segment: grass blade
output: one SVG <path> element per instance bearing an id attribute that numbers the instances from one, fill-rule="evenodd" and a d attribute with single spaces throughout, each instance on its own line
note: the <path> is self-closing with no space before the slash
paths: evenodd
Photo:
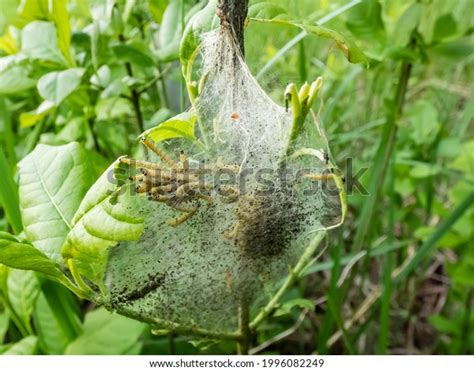
<path id="1" fill-rule="evenodd" d="M 389 330 L 389 314 L 391 295 L 392 290 L 391 277 L 393 266 L 393 253 L 388 253 L 386 256 L 386 261 L 383 270 L 383 289 L 380 307 L 380 322 L 379 335 L 377 347 L 377 354 L 387 354 Z M 390 171 L 389 192 L 390 201 L 388 213 L 388 245 L 393 247 L 394 239 L 394 229 L 395 225 L 394 214 L 395 197 L 394 192 L 394 164 L 392 160 Z"/>

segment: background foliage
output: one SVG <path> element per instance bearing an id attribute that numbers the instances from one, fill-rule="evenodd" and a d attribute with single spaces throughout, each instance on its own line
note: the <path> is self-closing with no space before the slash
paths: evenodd
<path id="1" fill-rule="evenodd" d="M 354 173 L 367 168 L 360 179 L 369 193 L 349 192 L 349 214 L 346 223 L 330 236 L 326 253 L 307 270 L 305 276 L 288 292 L 272 319 L 258 328 L 254 352 L 303 354 L 474 353 L 474 269 L 472 189 L 474 181 L 473 98 L 470 84 L 473 72 L 473 0 L 448 1 L 434 0 L 274 1 L 251 1 L 251 16 L 275 20 L 282 14 L 301 23 L 303 31 L 317 24 L 342 34 L 368 57 L 369 65 L 349 63 L 333 39 L 311 37 L 281 22 L 250 22 L 246 30 L 247 61 L 255 76 L 274 99 L 281 102 L 284 88 L 290 81 L 300 84 L 321 74 L 325 80 L 321 113 L 336 163 Z M 1 0 L 0 29 L 0 248 L 0 269 L 0 353 L 8 354 L 159 354 L 234 353 L 234 344 L 197 341 L 185 336 L 152 335 L 145 324 L 111 313 L 73 295 L 64 285 L 80 295 L 83 288 L 72 286 L 56 266 L 61 258 L 58 252 L 82 198 L 100 174 L 117 156 L 139 152 L 136 136 L 188 107 L 187 94 L 178 59 L 181 37 L 187 23 L 207 2 L 186 0 L 128 0 L 119 1 Z M 63 178 L 47 187 L 38 186 L 38 179 L 47 179 L 54 172 Z M 21 260 L 12 252 L 22 248 Z M 50 190 L 59 202 L 52 204 Z M 27 270 L 34 263 L 37 273 Z M 364 58 L 352 55 L 356 63 Z"/>

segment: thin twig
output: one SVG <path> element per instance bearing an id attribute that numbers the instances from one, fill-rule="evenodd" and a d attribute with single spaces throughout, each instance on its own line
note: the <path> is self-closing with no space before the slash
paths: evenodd
<path id="1" fill-rule="evenodd" d="M 251 332 L 250 333 L 249 322 L 250 318 L 249 311 L 249 304 L 248 300 L 243 293 L 242 296 L 239 308 L 239 333 L 241 337 L 238 342 L 238 354 L 243 355 L 248 355 L 249 351 Z"/>
<path id="2" fill-rule="evenodd" d="M 212 339 L 225 340 L 240 340 L 241 336 L 238 332 L 231 332 L 230 333 L 224 332 L 212 331 L 195 326 L 190 325 L 188 326 L 169 321 L 161 320 L 156 318 L 137 315 L 135 312 L 124 309 L 116 310 L 117 313 L 152 325 L 156 327 L 152 332 L 155 330 L 159 332 L 164 330 L 177 335 L 194 335 Z"/>

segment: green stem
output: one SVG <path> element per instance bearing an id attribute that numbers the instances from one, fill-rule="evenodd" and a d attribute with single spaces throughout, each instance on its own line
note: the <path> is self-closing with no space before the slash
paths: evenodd
<path id="1" fill-rule="evenodd" d="M 185 94 L 187 91 L 186 86 L 186 82 L 185 78 L 181 74 L 180 85 L 180 105 L 181 111 L 185 110 L 186 99 Z M 181 0 L 180 7 L 180 24 L 181 34 L 184 34 L 185 24 L 185 11 L 184 0 Z"/>
<path id="2" fill-rule="evenodd" d="M 240 340 L 241 336 L 238 332 L 231 332 L 233 333 L 212 331 L 194 326 L 188 326 L 182 325 L 169 321 L 160 320 L 156 318 L 141 316 L 136 313 L 136 312 L 124 309 L 116 310 L 117 313 L 155 326 L 157 332 L 164 330 L 176 335 L 191 335 L 220 340 L 232 340 L 236 341 Z M 109 308 L 109 310 L 114 310 L 114 308 Z"/>
<path id="3" fill-rule="evenodd" d="M 383 269 L 383 288 L 380 309 L 380 326 L 377 348 L 377 354 L 383 355 L 387 354 L 387 349 L 389 341 L 389 335 L 390 315 L 389 317 L 390 302 L 392 291 L 391 279 L 393 267 L 393 253 L 389 252 L 386 256 L 386 260 Z M 388 221 L 387 242 L 390 248 L 393 248 L 394 240 L 395 219 L 394 214 L 395 197 L 394 192 L 394 163 L 392 160 L 390 168 L 389 189 L 390 204 L 388 211 Z"/>
<path id="4" fill-rule="evenodd" d="M 361 223 L 354 238 L 353 251 L 359 251 L 362 247 L 368 234 L 369 228 L 372 224 L 372 218 L 377 204 L 379 192 L 386 174 L 387 165 L 392 155 L 394 147 L 396 141 L 397 125 L 398 120 L 402 112 L 408 83 L 411 74 L 412 66 L 411 62 L 404 61 L 402 65 L 398 84 L 393 102 L 395 108 L 388 113 L 386 123 L 384 127 L 381 140 L 375 157 L 376 159 L 370 182 L 369 189 L 370 196 L 364 205 L 360 217 Z"/>
<path id="5" fill-rule="evenodd" d="M 327 234 L 323 231 L 319 231 L 315 236 L 303 254 L 294 268 L 290 273 L 281 287 L 262 310 L 257 315 L 249 325 L 250 330 L 254 330 L 261 323 L 274 311 L 279 304 L 279 302 L 284 293 L 293 285 L 307 266 L 308 263 L 322 240 Z"/>
<path id="6" fill-rule="evenodd" d="M 160 64 L 158 64 L 157 69 L 159 73 L 160 77 L 159 82 L 161 90 L 162 100 L 162 106 L 164 106 L 167 108 L 169 108 L 169 101 L 168 94 L 165 81 L 163 72 L 169 68 L 170 67 L 165 68 L 165 70 L 162 70 Z"/>
<path id="7" fill-rule="evenodd" d="M 237 350 L 239 355 L 248 355 L 250 342 L 251 332 L 250 333 L 249 322 L 250 318 L 249 313 L 249 303 L 247 299 L 244 294 L 240 302 L 239 311 L 239 332 L 241 336 L 237 344 Z"/>
<path id="8" fill-rule="evenodd" d="M 306 111 L 306 114 L 302 113 L 302 114 L 295 117 L 293 117 L 292 128 L 290 133 L 289 140 L 287 145 L 285 158 L 288 158 L 294 151 L 296 140 L 300 134 L 302 130 L 307 113 Z"/>

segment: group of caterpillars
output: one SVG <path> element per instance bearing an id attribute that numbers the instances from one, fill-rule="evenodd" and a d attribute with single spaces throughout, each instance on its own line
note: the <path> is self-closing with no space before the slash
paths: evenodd
<path id="1" fill-rule="evenodd" d="M 139 169 L 139 174 L 130 176 L 130 180 L 136 184 L 135 189 L 136 194 L 146 194 L 150 201 L 160 202 L 177 211 L 183 213 L 175 218 L 167 220 L 167 224 L 174 227 L 179 225 L 190 219 L 199 210 L 199 201 L 203 201 L 209 206 L 213 205 L 212 191 L 216 188 L 213 183 L 205 181 L 203 175 L 223 170 L 237 174 L 240 172 L 240 165 L 218 164 L 211 168 L 205 167 L 193 168 L 189 166 L 189 161 L 183 150 L 180 152 L 179 161 L 173 160 L 165 151 L 161 149 L 151 140 L 145 137 L 141 139 L 142 144 L 152 151 L 161 159 L 160 163 L 132 159 L 127 157 L 120 158 L 119 162 Z M 219 190 L 220 199 L 226 203 L 240 202 L 241 196 L 238 187 L 230 185 L 220 185 Z M 231 231 L 226 231 L 226 237 L 231 238 L 238 234 L 239 226 L 247 217 L 241 216 L 252 212 L 248 209 L 250 196 L 246 195 L 244 204 L 246 210 L 237 210 L 237 220 Z M 330 180 L 334 174 L 330 172 L 326 174 L 306 173 L 304 177 L 313 181 Z M 328 162 L 327 153 L 324 159 Z"/>
<path id="2" fill-rule="evenodd" d="M 178 162 L 174 161 L 165 151 L 156 146 L 154 142 L 147 138 L 142 138 L 141 142 L 161 159 L 161 163 L 131 159 L 127 157 L 120 158 L 120 162 L 138 168 L 140 173 L 131 176 L 130 180 L 136 184 L 135 192 L 139 194 L 146 194 L 149 200 L 163 203 L 183 214 L 167 221 L 168 225 L 177 226 L 189 220 L 197 211 L 200 204 L 192 201 L 205 201 L 209 207 L 213 205 L 213 200 L 211 195 L 214 185 L 204 180 L 204 174 L 219 170 L 224 170 L 238 173 L 241 167 L 237 165 L 219 165 L 214 168 L 191 168 L 187 157 L 182 150 Z M 234 202 L 238 200 L 239 193 L 236 187 L 226 185 L 220 187 L 220 194 L 224 202 Z"/>

